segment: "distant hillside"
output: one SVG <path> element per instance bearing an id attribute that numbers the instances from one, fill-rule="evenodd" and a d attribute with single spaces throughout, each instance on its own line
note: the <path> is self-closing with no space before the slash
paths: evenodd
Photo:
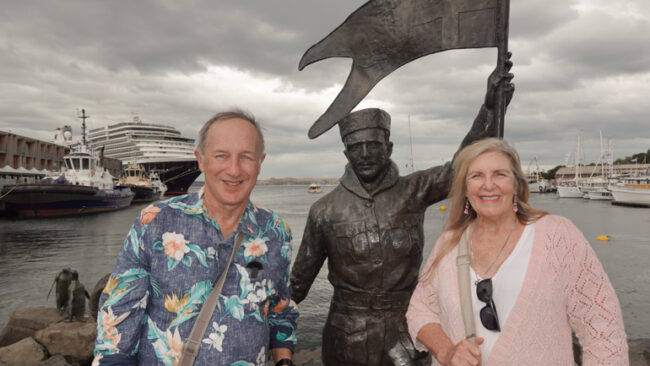
<path id="1" fill-rule="evenodd" d="M 257 184 L 262 185 L 308 185 L 312 183 L 317 183 L 323 185 L 335 185 L 339 183 L 339 178 L 270 178 L 263 180 L 258 180 Z"/>

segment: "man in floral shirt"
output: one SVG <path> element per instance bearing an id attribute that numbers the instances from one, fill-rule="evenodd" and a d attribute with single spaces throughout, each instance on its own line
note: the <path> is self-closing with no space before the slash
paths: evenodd
<path id="1" fill-rule="evenodd" d="M 126 238 L 100 302 L 94 365 L 177 365 L 181 355 L 182 346 L 215 282 L 226 266 L 238 232 L 244 233 L 244 239 L 228 271 L 225 284 L 194 365 L 267 365 L 269 349 L 277 365 L 292 365 L 292 354 L 296 340 L 295 331 L 298 314 L 295 303 L 290 300 L 289 269 L 291 254 L 291 233 L 287 224 L 271 211 L 254 205 L 249 199 L 265 156 L 263 136 L 253 117 L 239 111 L 219 113 L 205 124 L 200 132 L 196 154 L 200 168 L 205 176 L 205 186 L 198 192 L 155 203 L 142 210 Z"/>

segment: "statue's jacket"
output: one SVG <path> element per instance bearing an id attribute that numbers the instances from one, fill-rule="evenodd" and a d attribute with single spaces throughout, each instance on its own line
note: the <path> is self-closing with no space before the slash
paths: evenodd
<path id="1" fill-rule="evenodd" d="M 324 336 L 323 353 L 329 348 L 344 347 L 343 361 L 352 363 L 356 362 L 372 364 L 363 353 L 363 349 L 384 348 L 385 344 L 372 344 L 374 338 L 385 339 L 380 333 L 405 332 L 404 315 L 411 295 L 417 283 L 419 269 L 422 262 L 424 238 L 423 229 L 424 215 L 427 207 L 447 197 L 452 176 L 452 168 L 450 163 L 400 177 L 396 164 L 392 163 L 378 188 L 368 193 L 360 183 L 349 163 L 338 187 L 316 202 L 311 207 L 299 251 L 292 270 L 291 282 L 294 301 L 299 302 L 305 298 L 324 261 L 328 259 L 328 279 L 335 288 Z M 376 322 L 364 315 L 371 313 L 391 313 L 392 322 Z M 342 335 L 327 334 L 333 328 L 344 330 Z M 364 344 L 353 344 L 355 339 Z M 326 338 L 334 338 L 333 344 Z"/>

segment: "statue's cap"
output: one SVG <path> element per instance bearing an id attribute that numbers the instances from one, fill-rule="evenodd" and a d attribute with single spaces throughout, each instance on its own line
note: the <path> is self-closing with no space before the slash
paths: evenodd
<path id="1" fill-rule="evenodd" d="M 390 133 L 390 125 L 391 119 L 389 114 L 384 110 L 376 108 L 370 108 L 361 110 L 349 114 L 338 122 L 338 125 L 340 130 L 341 138 L 343 139 L 348 135 L 356 131 L 371 128 L 382 129 Z"/>

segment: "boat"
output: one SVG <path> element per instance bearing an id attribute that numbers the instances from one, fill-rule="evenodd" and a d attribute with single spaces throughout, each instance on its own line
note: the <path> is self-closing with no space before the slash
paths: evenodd
<path id="1" fill-rule="evenodd" d="M 151 178 L 140 164 L 133 163 L 129 163 L 125 169 L 122 176 L 119 180 L 119 185 L 128 187 L 135 195 L 132 203 L 143 202 L 150 202 L 158 199 L 163 195 L 166 190 L 166 186 L 161 181 L 156 173 L 152 171 Z"/>
<path id="2" fill-rule="evenodd" d="M 592 200 L 613 200 L 613 196 L 611 192 L 606 188 L 598 188 L 596 189 L 588 192 L 588 198 Z"/>
<path id="3" fill-rule="evenodd" d="M 557 188 L 557 193 L 560 198 L 582 198 L 583 194 L 579 187 L 575 181 L 568 181 L 566 182 L 559 182 Z"/>
<path id="4" fill-rule="evenodd" d="M 595 200 L 611 200 L 614 198 L 607 188 L 607 187 L 617 181 L 613 173 L 613 154 L 611 148 L 611 140 L 609 145 L 609 149 L 606 149 L 604 144 L 602 130 L 600 132 L 600 176 L 593 177 L 598 165 L 594 166 L 588 179 L 580 188 L 583 193 L 583 198 Z M 607 161 L 607 170 L 605 164 Z"/>
<path id="5" fill-rule="evenodd" d="M 154 171 L 150 173 L 150 178 L 152 186 L 154 190 L 154 192 L 158 197 L 162 197 L 166 192 L 167 190 L 167 186 L 163 183 L 158 174 Z"/>
<path id="6" fill-rule="evenodd" d="M 119 159 L 125 167 L 132 163 L 139 163 L 148 174 L 155 172 L 166 186 L 166 195 L 178 195 L 186 193 L 193 182 L 201 174 L 194 152 L 194 139 L 183 137 L 179 131 L 172 127 L 160 124 L 144 123 L 135 115 L 132 121 L 113 124 L 103 127 L 90 130 L 88 137 L 89 144 L 95 149 L 104 148 L 104 156 Z"/>
<path id="7" fill-rule="evenodd" d="M 573 180 L 559 181 L 557 185 L 557 193 L 560 198 L 583 198 L 583 193 L 580 189 L 579 181 L 580 177 L 580 158 L 582 154 L 582 136 L 581 132 L 578 136 L 578 141 L 575 159 L 576 172 Z"/>
<path id="8" fill-rule="evenodd" d="M 532 193 L 537 192 L 542 193 L 551 192 L 555 190 L 550 180 L 548 180 L 543 177 L 536 156 L 528 163 L 528 169 L 527 180 L 529 187 L 529 191 Z M 531 166 L 534 161 L 536 170 L 531 170 Z"/>
<path id="9" fill-rule="evenodd" d="M 308 193 L 320 193 L 323 191 L 323 187 L 320 184 L 316 183 L 311 183 L 307 190 Z"/>
<path id="10" fill-rule="evenodd" d="M 83 142 L 63 158 L 65 166 L 57 175 L 45 178 L 38 183 L 29 183 L 3 186 L 2 193 L 6 213 L 20 218 L 64 216 L 110 211 L 128 207 L 134 198 L 134 193 L 127 187 L 114 187 L 113 177 L 102 165 L 100 156 L 88 149 L 85 137 L 85 110 L 82 110 L 82 117 Z"/>
<path id="11" fill-rule="evenodd" d="M 615 184 L 608 187 L 613 196 L 613 203 L 618 204 L 636 206 L 650 207 L 650 168 L 644 173 L 646 174 L 635 177 L 624 177 L 621 182 Z"/>

